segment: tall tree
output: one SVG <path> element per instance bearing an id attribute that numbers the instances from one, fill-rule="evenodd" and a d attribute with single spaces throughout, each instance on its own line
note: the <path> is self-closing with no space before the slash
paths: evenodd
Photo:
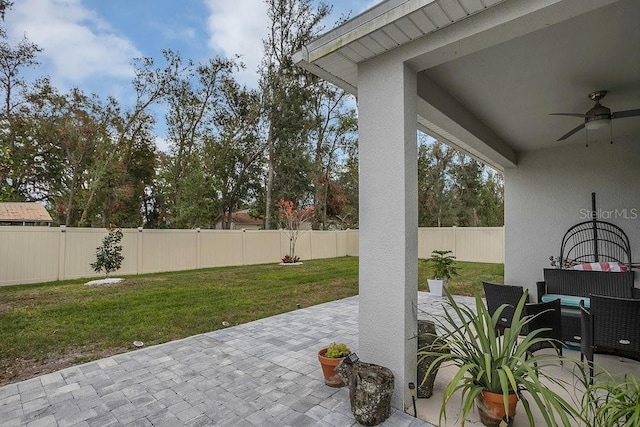
<path id="1" fill-rule="evenodd" d="M 7 146 L 1 145 L 0 148 L 0 169 L 3 175 L 9 171 L 12 165 L 12 160 Z M 6 177 L 0 176 L 0 202 L 3 201 L 9 200 L 12 189 L 9 183 L 6 179 Z"/>
<path id="2" fill-rule="evenodd" d="M 486 178 L 482 187 L 480 197 L 480 204 L 478 208 L 478 213 L 482 226 L 504 226 L 504 184 L 502 175 L 494 171 L 486 171 Z"/>
<path id="3" fill-rule="evenodd" d="M 107 117 L 102 116 L 103 110 L 95 97 L 89 97 L 77 89 L 72 91 L 67 95 L 60 94 L 52 88 L 45 84 L 38 93 L 31 94 L 32 130 L 30 136 L 40 157 L 48 159 L 43 164 L 43 170 L 35 172 L 31 195 L 36 196 L 54 209 L 58 221 L 68 226 L 77 226 L 84 206 L 89 203 L 86 192 L 94 177 L 93 173 L 99 166 L 101 156 L 112 151 L 111 141 L 103 124 Z"/>
<path id="4" fill-rule="evenodd" d="M 40 200 L 50 207 L 59 222 L 70 226 L 106 225 L 116 221 L 125 226 L 136 226 L 142 223 L 140 212 L 145 187 L 154 175 L 155 149 L 151 132 L 152 118 L 139 111 L 134 122 L 131 112 L 122 112 L 114 98 L 104 103 L 96 95 L 88 96 L 76 88 L 65 94 L 60 94 L 45 81 L 38 85 L 39 90 L 30 95 L 29 134 L 27 140 L 31 141 L 36 154 L 32 161 L 29 195 L 32 200 Z"/>
<path id="5" fill-rule="evenodd" d="M 449 147 L 436 141 L 428 142 L 422 133 L 419 139 L 420 143 L 418 150 L 418 192 L 419 222 L 420 226 L 426 226 L 435 227 L 455 225 L 456 221 L 454 209 L 454 202 L 451 191 L 453 180 L 451 176 L 455 151 Z"/>
<path id="6" fill-rule="evenodd" d="M 344 159 L 339 170 L 337 179 L 336 186 L 344 196 L 343 203 L 339 212 L 335 211 L 333 214 L 343 228 L 358 228 L 359 222 L 359 165 L 357 140 L 345 150 Z"/>
<path id="7" fill-rule="evenodd" d="M 483 185 L 482 175 L 483 171 L 483 166 L 477 161 L 461 153 L 457 153 L 456 158 L 456 163 L 452 169 L 452 174 L 454 178 L 452 193 L 457 204 L 457 225 L 469 227 L 477 227 L 481 225 L 478 209 L 480 205 L 480 196 Z"/>
<path id="8" fill-rule="evenodd" d="M 433 141 L 420 134 L 418 152 L 418 199 L 419 225 L 432 227 L 451 226 L 503 226 L 503 212 L 504 208 L 502 179 L 501 175 L 468 156 L 437 141 Z"/>
<path id="9" fill-rule="evenodd" d="M 164 51 L 170 75 L 166 89 L 168 135 L 171 146 L 170 154 L 166 159 L 163 177 L 167 218 L 172 227 L 214 227 L 216 219 L 228 217 L 222 214 L 231 211 L 250 198 L 251 194 L 258 185 L 259 164 L 264 148 L 258 137 L 260 106 L 258 93 L 239 86 L 232 73 L 243 65 L 235 59 L 215 58 L 202 65 L 183 60 L 178 53 Z"/>
<path id="10" fill-rule="evenodd" d="M 229 229 L 231 225 L 230 221 L 232 212 L 256 197 L 260 188 L 260 179 L 264 149 L 264 145 L 259 136 L 259 120 L 261 109 L 259 94 L 255 91 L 249 91 L 242 87 L 233 79 L 227 79 L 223 86 L 224 102 L 225 107 L 221 111 L 217 118 L 218 133 L 215 137 L 205 140 L 205 156 L 208 160 L 207 164 L 211 167 L 211 173 L 215 175 L 216 189 L 219 195 L 219 205 L 218 218 L 221 218 L 223 229 Z"/>
<path id="11" fill-rule="evenodd" d="M 1 100 L 0 115 L 0 144 L 6 148 L 6 155 L 10 160 L 1 165 L 0 172 L 0 182 L 3 189 L 0 194 L 5 199 L 23 200 L 28 197 L 24 176 L 28 163 L 32 161 L 33 153 L 30 142 L 21 137 L 25 130 L 25 123 L 22 117 L 25 113 L 25 106 L 28 88 L 27 82 L 21 77 L 21 72 L 27 68 L 32 68 L 38 65 L 37 54 L 42 51 L 38 46 L 32 43 L 25 37 L 15 46 L 9 44 L 3 24 L 0 28 L 0 96 Z M 5 12 L 12 7 L 13 2 L 0 0 L 0 14 L 3 20 Z"/>
<path id="12" fill-rule="evenodd" d="M 307 141 L 311 120 L 309 116 L 309 107 L 312 103 L 313 95 L 310 85 L 315 78 L 293 64 L 292 55 L 315 37 L 322 29 L 321 22 L 330 12 L 332 8 L 321 2 L 316 9 L 310 0 L 266 0 L 270 26 L 270 30 L 264 42 L 265 56 L 262 63 L 260 84 L 266 112 L 267 144 L 267 172 L 264 202 L 265 229 L 271 228 L 274 200 L 282 198 L 298 204 L 308 198 L 311 191 L 309 179 L 312 164 Z"/>
<path id="13" fill-rule="evenodd" d="M 344 158 L 346 153 L 356 141 L 357 127 L 357 120 L 355 112 L 351 105 L 351 97 L 342 90 L 326 82 L 320 82 L 315 83 L 315 95 L 312 100 L 311 109 L 313 127 L 310 129 L 309 138 L 313 155 L 313 164 L 312 177 L 314 188 L 313 201 L 316 212 L 316 221 L 321 229 L 327 229 L 330 213 L 334 216 L 341 214 L 341 206 L 346 204 L 341 188 L 336 181 L 336 168 L 339 161 Z M 331 209 L 328 208 L 331 199 Z"/>

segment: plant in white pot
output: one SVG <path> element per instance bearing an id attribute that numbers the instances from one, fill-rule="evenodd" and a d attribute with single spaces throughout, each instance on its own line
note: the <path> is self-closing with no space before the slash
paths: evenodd
<path id="1" fill-rule="evenodd" d="M 447 286 L 450 279 L 454 276 L 458 275 L 455 263 L 455 257 L 450 250 L 433 250 L 431 256 L 427 261 L 431 263 L 434 271 L 433 278 L 428 279 L 429 290 L 432 295 L 443 296 L 443 288 Z"/>

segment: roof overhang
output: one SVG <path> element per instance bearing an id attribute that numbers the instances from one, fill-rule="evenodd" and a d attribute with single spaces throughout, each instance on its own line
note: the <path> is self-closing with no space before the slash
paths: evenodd
<path id="1" fill-rule="evenodd" d="M 602 102 L 615 111 L 640 107 L 640 85 L 637 78 L 640 55 L 637 43 L 640 38 L 640 2 L 628 0 L 388 0 L 379 4 L 314 40 L 294 55 L 294 62 L 321 77 L 357 96 L 359 64 L 380 57 L 403 62 L 418 72 L 418 127 L 438 139 L 451 144 L 499 169 L 517 165 L 517 152 L 558 146 L 555 139 L 581 122 L 549 115 L 552 111 L 585 112 L 593 105 L 585 96 L 595 90 L 608 89 L 611 95 Z M 640 119 L 616 120 L 616 137 L 621 139 L 640 133 Z M 566 142 L 585 141 L 583 133 Z"/>

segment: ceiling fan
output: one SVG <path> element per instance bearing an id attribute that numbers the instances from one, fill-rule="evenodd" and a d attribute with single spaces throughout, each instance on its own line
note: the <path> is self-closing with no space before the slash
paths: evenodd
<path id="1" fill-rule="evenodd" d="M 595 105 L 588 111 L 584 114 L 576 113 L 552 113 L 549 115 L 557 115 L 579 117 L 584 118 L 584 122 L 561 137 L 556 141 L 563 141 L 585 127 L 588 130 L 593 130 L 598 129 L 610 124 L 610 121 L 614 119 L 629 117 L 640 116 L 640 109 L 613 112 L 608 108 L 600 104 L 600 100 L 606 96 L 607 92 L 606 90 L 601 90 L 590 93 L 588 96 L 591 100 L 595 101 Z"/>

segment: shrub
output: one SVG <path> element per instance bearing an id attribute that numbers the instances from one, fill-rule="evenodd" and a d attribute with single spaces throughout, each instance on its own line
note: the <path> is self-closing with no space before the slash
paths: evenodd
<path id="1" fill-rule="evenodd" d="M 300 261 L 300 258 L 297 256 L 286 255 L 282 258 L 282 262 L 285 263 L 296 263 Z"/>
<path id="2" fill-rule="evenodd" d="M 105 277 L 109 277 L 110 272 L 116 271 L 120 268 L 124 258 L 122 254 L 122 246 L 120 245 L 123 235 L 122 231 L 114 226 L 109 229 L 109 234 L 103 238 L 102 245 L 96 248 L 96 262 L 90 264 L 94 271 L 100 273 L 103 269 L 105 272 Z"/>

